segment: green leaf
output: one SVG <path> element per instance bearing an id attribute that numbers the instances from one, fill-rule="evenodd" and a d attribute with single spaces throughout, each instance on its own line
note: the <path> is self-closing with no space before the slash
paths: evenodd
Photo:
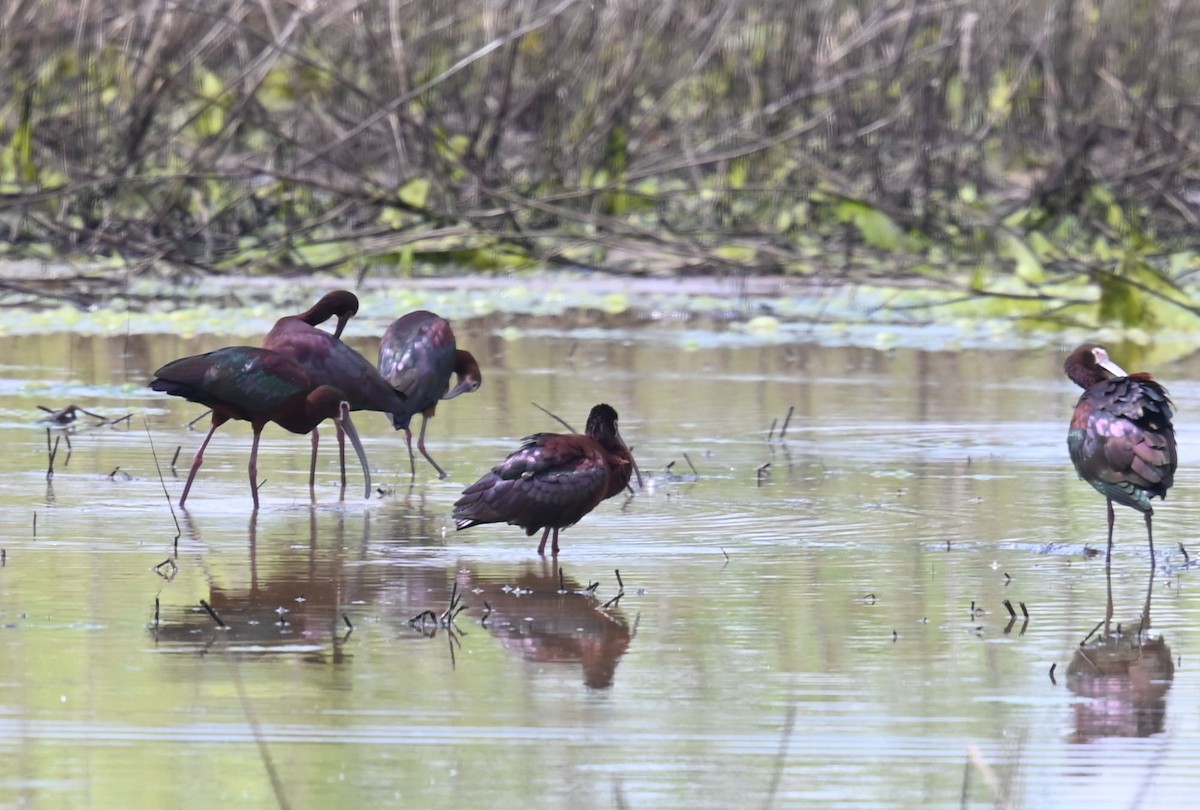
<path id="1" fill-rule="evenodd" d="M 414 178 L 406 183 L 398 190 L 397 195 L 400 201 L 414 208 L 425 208 L 432 182 L 426 178 Z"/>
<path id="2" fill-rule="evenodd" d="M 837 215 L 840 221 L 853 223 L 866 243 L 871 246 L 887 251 L 894 251 L 909 247 L 908 242 L 902 230 L 887 214 L 872 206 L 856 200 L 842 199 L 837 208 Z"/>
<path id="3" fill-rule="evenodd" d="M 726 260 L 745 263 L 751 262 L 757 257 L 757 252 L 751 247 L 743 245 L 736 245 L 730 244 L 717 247 L 713 252 L 715 256 Z"/>
<path id="4" fill-rule="evenodd" d="M 1045 274 L 1043 266 L 1031 249 L 1019 238 L 1013 234 L 1007 233 L 1001 245 L 1001 253 L 1015 262 L 1015 275 L 1023 281 L 1031 285 L 1039 285 L 1045 282 Z"/>

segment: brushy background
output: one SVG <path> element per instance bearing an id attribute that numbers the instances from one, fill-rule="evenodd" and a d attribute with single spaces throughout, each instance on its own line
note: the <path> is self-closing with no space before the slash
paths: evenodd
<path id="1" fill-rule="evenodd" d="M 292 272 L 393 273 L 572 265 L 643 274 L 718 272 L 805 274 L 824 280 L 909 279 L 1013 296 L 1044 295 L 1051 285 L 1082 278 L 1107 301 L 1108 320 L 1142 319 L 1147 297 L 1183 300 L 1200 213 L 1200 3 L 1177 0 L 720 0 L 346 0 L 336 1 L 8 0 L 0 15 L 0 258 L 112 257 L 139 273 Z"/>

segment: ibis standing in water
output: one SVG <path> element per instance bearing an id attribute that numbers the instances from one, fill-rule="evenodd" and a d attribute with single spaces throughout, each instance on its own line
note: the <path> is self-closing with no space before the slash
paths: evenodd
<path id="1" fill-rule="evenodd" d="M 217 427 L 232 419 L 249 420 L 253 429 L 253 441 L 248 470 L 254 508 L 258 508 L 257 455 L 261 431 L 268 422 L 274 422 L 294 433 L 302 434 L 314 430 L 321 421 L 332 418 L 351 440 L 363 468 L 366 483 L 365 496 L 370 495 L 370 479 L 365 453 L 350 417 L 350 406 L 340 389 L 318 382 L 299 364 L 276 352 L 252 347 L 228 347 L 201 355 L 178 359 L 157 370 L 151 388 L 212 408 L 212 425 L 195 456 L 179 504 L 183 507 L 202 461 L 204 452 Z"/>
<path id="2" fill-rule="evenodd" d="M 1143 513 L 1153 566 L 1154 559 L 1151 497 L 1165 498 L 1177 467 L 1177 452 L 1172 417 L 1172 405 L 1166 390 L 1147 373 L 1128 374 L 1112 361 L 1103 347 L 1086 343 L 1074 350 L 1065 361 L 1064 368 L 1068 377 L 1084 390 L 1075 408 L 1068 434 L 1068 448 L 1078 475 L 1106 497 L 1107 502 L 1108 540 L 1105 571 L 1110 571 L 1114 520 L 1113 502 L 1131 507 Z M 1110 586 L 1106 615 L 1106 624 L 1114 614 Z"/>
<path id="3" fill-rule="evenodd" d="M 604 500 L 618 494 L 628 485 L 635 463 L 631 453 L 619 434 L 617 412 L 608 404 L 597 404 L 590 412 L 584 434 L 539 433 L 525 438 L 519 448 L 488 473 L 466 489 L 454 505 L 453 518 L 459 531 L 479 524 L 503 522 L 519 526 L 530 536 L 543 529 L 538 555 L 544 555 L 547 539 L 552 535 L 552 556 L 558 556 L 558 531 L 576 523 Z"/>
<path id="4" fill-rule="evenodd" d="M 263 341 L 263 347 L 286 356 L 303 367 L 317 384 L 328 384 L 340 390 L 352 410 L 371 410 L 385 412 L 396 418 L 408 418 L 410 411 L 405 394 L 394 389 L 365 358 L 341 341 L 340 336 L 349 318 L 357 313 L 359 302 L 354 294 L 344 289 L 328 293 L 306 312 L 279 319 Z M 318 432 L 315 428 L 312 432 L 312 454 L 310 464 L 310 492 L 314 486 L 317 450 L 319 442 Z M 340 429 L 338 433 L 342 490 L 346 485 L 344 437 Z M 315 327 L 332 317 L 337 317 L 338 323 L 333 335 Z"/>
<path id="5" fill-rule="evenodd" d="M 482 382 L 479 365 L 471 353 L 457 348 L 454 334 L 449 321 L 431 312 L 422 310 L 409 313 L 394 321 L 385 332 L 379 348 L 379 372 L 389 383 L 408 397 L 409 415 L 391 415 L 394 429 L 404 429 L 410 460 L 411 475 L 415 480 L 415 459 L 412 449 L 411 416 L 421 413 L 422 421 L 417 447 L 443 480 L 448 475 L 434 460 L 425 448 L 425 435 L 427 423 L 435 414 L 438 402 L 476 391 Z M 450 375 L 456 375 L 456 386 L 450 389 Z"/>

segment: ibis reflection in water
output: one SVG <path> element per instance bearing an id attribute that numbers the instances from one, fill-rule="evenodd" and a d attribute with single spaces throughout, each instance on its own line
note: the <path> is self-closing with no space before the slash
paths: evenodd
<path id="1" fill-rule="evenodd" d="M 1166 390 L 1147 373 L 1128 374 L 1111 360 L 1103 347 L 1085 343 L 1070 354 L 1063 365 L 1067 376 L 1084 390 L 1074 411 L 1068 434 L 1068 448 L 1078 475 L 1105 496 L 1107 503 L 1108 537 L 1106 572 L 1110 572 L 1114 521 L 1113 501 L 1139 510 L 1144 515 L 1153 568 L 1154 559 L 1151 497 L 1164 498 L 1172 484 L 1177 462 L 1172 405 Z M 1105 625 L 1113 616 L 1112 592 L 1109 586 Z"/>
<path id="2" fill-rule="evenodd" d="M 1149 577 L 1145 602 L 1140 616 L 1131 621 L 1121 623 L 1117 632 L 1100 635 L 1093 641 L 1086 640 L 1075 649 L 1066 670 L 1068 690 L 1082 699 L 1073 703 L 1074 732 L 1071 741 L 1085 743 L 1111 737 L 1147 737 L 1164 731 L 1166 715 L 1166 696 L 1173 680 L 1175 668 L 1172 651 L 1162 636 L 1151 636 L 1151 602 L 1154 569 Z M 1106 571 L 1106 577 L 1111 578 L 1111 571 Z"/>
<path id="3" fill-rule="evenodd" d="M 563 575 L 543 562 L 539 570 L 531 564 L 509 578 L 504 578 L 491 571 L 480 572 L 474 565 L 463 566 L 458 575 L 459 587 L 473 617 L 487 616 L 482 625 L 506 647 L 527 661 L 548 664 L 578 663 L 582 667 L 584 684 L 591 688 L 606 688 L 612 685 L 619 660 L 628 650 L 633 632 L 617 605 L 603 606 L 590 590 L 572 577 Z"/>

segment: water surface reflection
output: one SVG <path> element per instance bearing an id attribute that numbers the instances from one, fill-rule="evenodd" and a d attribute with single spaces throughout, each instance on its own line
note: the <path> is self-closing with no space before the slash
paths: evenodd
<path id="1" fill-rule="evenodd" d="M 1167 705 L 1166 698 L 1175 674 L 1172 650 L 1162 635 L 1152 636 L 1151 607 L 1155 579 L 1152 570 L 1143 608 L 1138 618 L 1118 624 L 1112 633 L 1102 632 L 1080 644 L 1067 667 L 1067 685 L 1072 693 L 1082 699 L 1073 703 L 1074 725 L 1073 742 L 1088 743 L 1111 737 L 1148 737 L 1165 732 Z"/>
<path id="2" fill-rule="evenodd" d="M 135 383 L 164 360 L 213 348 L 218 339 L 95 340 L 60 335 L 14 341 L 0 398 L 6 453 L 0 460 L 0 749 L 10 766 L 0 776 L 0 810 L 29 806 L 220 805 L 487 807 L 961 807 L 968 750 L 975 750 L 1028 806 L 1167 807 L 1200 791 L 1200 673 L 1182 665 L 1200 644 L 1200 607 L 1187 566 L 1161 567 L 1149 583 L 1145 540 L 1119 523 L 1111 584 L 1125 636 L 1078 645 L 1105 605 L 1104 563 L 1082 553 L 1105 542 L 1093 490 L 1076 480 L 1065 450 L 1066 421 L 1076 399 L 1055 351 L 954 352 L 750 344 L 681 348 L 663 337 L 463 330 L 489 381 L 478 394 L 438 409 L 438 458 L 452 478 L 409 477 L 407 453 L 385 418 L 358 421 L 381 488 L 369 499 L 336 500 L 333 454 L 322 458 L 318 504 L 308 502 L 308 442 L 268 429 L 260 452 L 272 482 L 262 510 L 252 516 L 244 479 L 248 430 L 220 431 L 207 454 L 205 488 L 190 499 L 179 540 L 144 429 L 83 431 L 48 485 L 40 403 L 72 402 L 99 413 L 144 412 L 169 492 L 179 496 L 166 461 L 178 445 L 185 461 L 201 438 L 184 428 L 197 411 L 154 398 Z M 449 516 L 456 495 L 524 434 L 556 427 L 530 400 L 569 416 L 610 400 L 652 485 L 630 498 L 608 501 L 564 535 L 560 574 L 511 526 L 455 532 Z M 1195 475 L 1186 462 L 1155 522 L 1169 556 L 1200 518 Z M 1161 370 L 1182 413 L 1200 412 L 1200 360 Z M 408 623 L 425 610 L 441 615 L 459 597 L 466 609 L 430 639 Z M 991 806 L 995 795 L 971 780 L 965 806 Z M 1153 635 L 1133 629 L 1153 597 Z M 154 570 L 170 554 L 178 568 L 170 579 Z M 223 631 L 199 605 L 202 598 L 229 627 Z M 1011 622 L 1004 599 L 1030 612 Z M 1196 446 L 1185 419 L 1179 446 Z"/>
<path id="3" fill-rule="evenodd" d="M 606 688 L 612 685 L 618 663 L 629 647 L 634 633 L 618 605 L 619 595 L 602 604 L 595 594 L 598 582 L 585 585 L 573 577 L 562 573 L 548 560 L 527 563 L 519 568 L 475 563 L 464 561 L 457 580 L 472 614 L 486 617 L 481 623 L 504 647 L 527 661 L 544 664 L 579 664 L 583 671 L 583 681 L 589 688 Z"/>

